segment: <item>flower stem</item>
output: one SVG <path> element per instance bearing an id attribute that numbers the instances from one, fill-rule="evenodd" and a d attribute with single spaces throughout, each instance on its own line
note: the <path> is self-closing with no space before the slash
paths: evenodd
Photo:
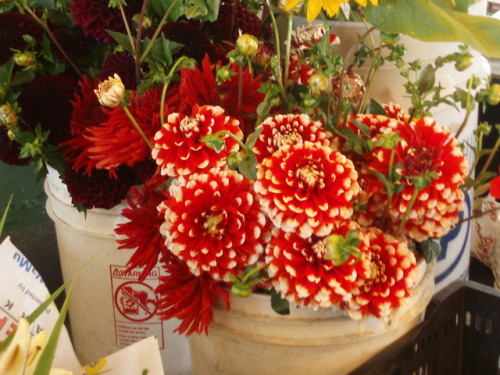
<path id="1" fill-rule="evenodd" d="M 497 138 L 497 139 L 493 148 L 489 154 L 487 159 L 480 171 L 475 179 L 475 181 L 481 181 L 482 176 L 488 171 L 488 169 L 492 162 L 497 152 L 500 147 L 500 138 Z M 466 189 L 466 192 L 470 190 L 471 188 L 475 186 L 475 182 Z"/>
<path id="2" fill-rule="evenodd" d="M 285 42 L 286 40 L 285 61 L 284 82 L 285 89 L 288 85 L 288 81 L 290 65 L 291 44 L 291 40 L 293 21 L 293 14 L 289 14 L 288 16 L 287 14 L 287 32 Z"/>
<path id="3" fill-rule="evenodd" d="M 28 14 L 42 27 L 49 37 L 66 59 L 75 71 L 80 77 L 83 75 L 81 71 L 74 62 L 61 45 L 58 40 L 54 35 L 46 23 L 41 20 L 31 9 L 24 0 L 20 0 L 19 2 L 24 10 L 25 9 Z"/>
<path id="4" fill-rule="evenodd" d="M 131 48 L 134 55 L 136 55 L 136 50 L 135 48 L 136 46 L 134 42 L 129 23 L 126 16 L 124 9 L 123 4 L 120 0 L 119 2 L 119 6 L 124 25 L 125 26 L 130 45 L 130 49 Z"/>
<path id="5" fill-rule="evenodd" d="M 145 134 L 142 129 L 137 122 L 126 106 L 123 106 L 123 108 L 125 112 L 131 121 L 134 126 L 141 136 L 145 141 L 150 148 L 151 149 L 153 149 L 153 146 L 150 141 Z"/>
<path id="6" fill-rule="evenodd" d="M 244 276 L 242 279 L 242 283 L 246 283 L 251 276 L 259 272 L 268 266 L 264 263 L 252 269 L 251 271 L 244 275 Z"/>
<path id="7" fill-rule="evenodd" d="M 141 64 L 140 60 L 141 52 L 141 40 L 143 27 L 143 23 L 146 10 L 150 0 L 144 0 L 138 22 L 139 22 L 137 31 L 136 35 L 135 46 L 135 55 L 134 53 L 135 68 L 136 82 L 138 83 L 141 78 L 141 68 L 140 70 Z"/>
<path id="8" fill-rule="evenodd" d="M 176 70 L 182 61 L 189 58 L 187 56 L 183 56 L 178 59 L 177 60 L 170 70 L 168 75 L 166 81 L 163 86 L 161 99 L 160 106 L 160 118 L 161 124 L 162 126 L 165 122 L 164 116 L 165 100 L 167 91 L 172 78 Z"/>
<path id="9" fill-rule="evenodd" d="M 454 137 L 458 139 L 462 132 L 465 128 L 472 112 L 471 103 L 473 108 L 474 104 L 471 100 L 471 91 L 472 79 L 468 79 L 468 83 L 466 99 L 466 113 L 463 121 L 460 127 L 456 133 Z"/>
<path id="10" fill-rule="evenodd" d="M 500 210 L 500 207 L 494 207 L 485 211 L 479 212 L 473 215 L 463 219 L 459 221 L 455 224 L 455 228 L 456 227 L 468 221 L 479 218 L 483 216 L 497 211 Z"/>
<path id="11" fill-rule="evenodd" d="M 148 55 L 152 48 L 154 43 L 161 31 L 164 25 L 165 24 L 170 13 L 176 4 L 177 4 L 178 0 L 174 0 L 163 16 L 152 37 L 150 41 L 146 47 L 145 50 L 141 56 L 140 61 L 142 63 Z"/>

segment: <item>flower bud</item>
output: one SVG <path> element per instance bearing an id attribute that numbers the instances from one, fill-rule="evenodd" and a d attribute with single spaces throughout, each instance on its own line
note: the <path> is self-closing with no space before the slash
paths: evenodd
<path id="1" fill-rule="evenodd" d="M 15 134 L 10 128 L 7 132 L 7 137 L 12 141 L 16 141 L 16 139 L 17 139 Z"/>
<path id="2" fill-rule="evenodd" d="M 112 108 L 117 106 L 121 103 L 124 98 L 125 94 L 125 88 L 119 76 L 115 72 L 114 77 L 108 77 L 108 79 L 98 84 L 98 89 L 94 90 L 98 98 L 100 104 L 104 106 Z"/>
<path id="3" fill-rule="evenodd" d="M 387 44 L 394 44 L 400 41 L 400 34 L 393 33 L 389 33 L 381 32 L 380 35 L 381 41 Z"/>
<path id="4" fill-rule="evenodd" d="M 455 69 L 458 71 L 462 71 L 466 69 L 471 66 L 474 61 L 474 60 L 473 56 L 469 53 L 468 53 L 464 55 L 461 55 L 455 63 Z"/>
<path id="5" fill-rule="evenodd" d="M 151 27 L 152 23 L 150 18 L 144 15 L 142 21 L 142 28 L 144 29 L 148 29 Z M 141 16 L 141 14 L 136 14 L 132 17 L 132 21 L 134 28 L 138 29 L 139 27 L 139 23 Z"/>
<path id="6" fill-rule="evenodd" d="M 16 126 L 18 122 L 18 115 L 10 104 L 4 104 L 0 106 L 0 124 L 1 124 L 9 128 L 12 128 Z"/>
<path id="7" fill-rule="evenodd" d="M 320 73 L 316 73 L 312 75 L 311 76 L 308 82 L 310 90 L 313 95 L 317 95 L 328 92 L 329 85 L 329 81 L 328 77 L 324 74 Z"/>
<path id="8" fill-rule="evenodd" d="M 492 84 L 489 88 L 486 97 L 486 102 L 490 105 L 494 106 L 500 103 L 500 85 L 498 84 Z"/>
<path id="9" fill-rule="evenodd" d="M 248 34 L 243 34 L 238 37 L 238 38 L 236 42 L 236 45 L 238 49 L 243 55 L 250 56 L 254 55 L 258 52 L 259 44 L 258 40 L 255 36 Z"/>
<path id="10" fill-rule="evenodd" d="M 14 62 L 19 66 L 24 67 L 28 67 L 34 65 L 36 62 L 36 58 L 34 53 L 28 52 L 17 52 L 14 56 Z"/>

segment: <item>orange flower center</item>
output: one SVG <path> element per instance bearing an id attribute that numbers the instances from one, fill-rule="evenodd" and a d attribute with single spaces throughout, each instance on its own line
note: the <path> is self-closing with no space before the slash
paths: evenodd
<path id="1" fill-rule="evenodd" d="M 274 147 L 279 148 L 280 148 L 285 145 L 291 145 L 299 143 L 302 139 L 301 135 L 294 131 L 286 131 L 284 132 L 276 132 L 273 136 L 273 143 Z"/>
<path id="2" fill-rule="evenodd" d="M 199 132 L 199 123 L 196 119 L 189 117 L 184 117 L 186 118 L 182 119 L 179 126 L 181 131 L 184 133 L 195 132 Z"/>
<path id="3" fill-rule="evenodd" d="M 297 169 L 296 173 L 296 177 L 299 182 L 299 187 L 302 188 L 313 189 L 319 187 L 324 187 L 324 172 L 318 169 L 316 165 L 312 164 L 307 164 Z"/>

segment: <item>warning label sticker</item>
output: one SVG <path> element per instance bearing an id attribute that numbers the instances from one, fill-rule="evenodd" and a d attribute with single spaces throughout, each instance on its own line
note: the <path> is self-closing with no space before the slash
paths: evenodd
<path id="1" fill-rule="evenodd" d="M 128 271 L 125 266 L 110 265 L 110 271 L 114 300 L 114 313 L 116 344 L 120 347 L 126 347 L 140 340 L 153 335 L 157 337 L 160 349 L 164 348 L 164 339 L 163 326 L 162 322 L 157 314 L 157 297 L 155 290 L 159 283 L 159 279 L 160 271 L 159 267 L 153 268 L 147 277 L 142 281 L 138 281 L 139 271 Z"/>

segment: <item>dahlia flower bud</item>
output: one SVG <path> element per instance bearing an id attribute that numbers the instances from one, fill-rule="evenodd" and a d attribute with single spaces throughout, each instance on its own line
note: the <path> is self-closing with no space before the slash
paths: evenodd
<path id="1" fill-rule="evenodd" d="M 36 62 L 36 58 L 34 53 L 30 52 L 17 52 L 14 56 L 14 61 L 18 66 L 25 67 L 33 66 Z"/>
<path id="2" fill-rule="evenodd" d="M 500 85 L 498 84 L 492 84 L 487 91 L 486 102 L 490 105 L 496 105 L 500 103 Z"/>
<path id="3" fill-rule="evenodd" d="M 98 89 L 94 90 L 96 94 L 101 105 L 112 108 L 117 106 L 121 103 L 124 98 L 125 94 L 125 88 L 119 76 L 115 72 L 114 77 L 108 77 L 108 79 L 98 84 Z"/>
<path id="4" fill-rule="evenodd" d="M 258 40 L 255 36 L 248 34 L 243 34 L 238 37 L 238 38 L 236 42 L 236 45 L 239 51 L 243 54 L 247 56 L 251 56 L 256 54 L 257 53 L 259 48 L 259 44 Z"/>
<path id="5" fill-rule="evenodd" d="M 8 137 L 11 141 L 15 141 L 16 140 L 16 136 L 14 132 L 10 129 L 7 131 L 7 135 Z"/>
<path id="6" fill-rule="evenodd" d="M 329 81 L 328 77 L 324 74 L 320 73 L 314 73 L 309 79 L 308 84 L 309 82 L 309 87 L 313 95 L 317 95 L 328 92 L 329 85 Z"/>
<path id="7" fill-rule="evenodd" d="M 18 122 L 18 116 L 13 107 L 9 104 L 5 104 L 0 106 L 0 124 L 1 124 L 9 128 L 12 128 L 16 126 Z"/>
<path id="8" fill-rule="evenodd" d="M 474 61 L 474 57 L 469 53 L 460 56 L 455 63 L 455 69 L 458 71 L 463 71 L 469 67 L 471 66 Z"/>
<path id="9" fill-rule="evenodd" d="M 144 29 L 148 29 L 151 27 L 152 23 L 150 18 L 144 15 L 142 19 L 142 28 Z M 132 18 L 132 21 L 135 29 L 139 27 L 139 23 L 141 16 L 141 14 L 135 14 Z"/>

